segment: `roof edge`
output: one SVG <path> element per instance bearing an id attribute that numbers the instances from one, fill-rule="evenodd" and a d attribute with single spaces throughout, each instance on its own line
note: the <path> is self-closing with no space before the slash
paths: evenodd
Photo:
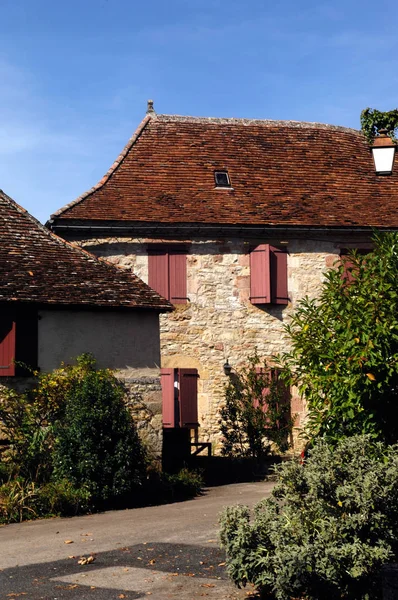
<path id="1" fill-rule="evenodd" d="M 100 188 L 106 183 L 121 164 L 123 160 L 142 133 L 147 125 L 152 119 L 156 119 L 157 115 L 148 114 L 141 122 L 117 158 L 106 173 L 97 184 L 96 184 L 90 189 L 71 202 L 62 207 L 50 216 L 48 223 L 51 223 L 52 219 L 58 217 L 69 209 L 78 204 Z"/>
<path id="2" fill-rule="evenodd" d="M 160 121 L 181 122 L 196 122 L 214 124 L 220 124 L 243 125 L 247 126 L 254 125 L 277 126 L 283 126 L 295 128 L 311 128 L 350 132 L 363 135 L 360 129 L 356 129 L 348 127 L 324 123 L 289 120 L 255 119 L 227 117 L 208 117 L 160 114 L 156 114 L 156 120 Z"/>

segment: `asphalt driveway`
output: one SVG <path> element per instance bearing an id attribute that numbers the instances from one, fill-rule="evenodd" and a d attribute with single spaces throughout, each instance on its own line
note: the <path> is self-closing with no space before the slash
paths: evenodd
<path id="1" fill-rule="evenodd" d="M 134 600 L 149 597 L 153 600 L 192 600 L 199 598 L 223 600 L 247 598 L 247 590 L 237 590 L 227 578 L 224 565 L 225 557 L 219 548 L 217 536 L 219 511 L 228 504 L 253 504 L 270 494 L 273 484 L 268 482 L 229 485 L 210 489 L 201 497 L 186 502 L 63 519 L 42 520 L 0 527 L 0 599 L 43 600 L 98 600 L 119 599 Z M 78 564 L 83 559 L 88 564 Z"/>

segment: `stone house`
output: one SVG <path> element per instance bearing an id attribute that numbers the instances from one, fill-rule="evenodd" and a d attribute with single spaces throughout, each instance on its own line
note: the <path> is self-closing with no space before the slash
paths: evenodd
<path id="1" fill-rule="evenodd" d="M 127 385 L 130 406 L 139 418 L 139 428 L 156 454 L 160 455 L 162 443 L 161 406 L 159 313 L 172 310 L 172 305 L 132 273 L 109 264 L 59 238 L 48 230 L 4 193 L 0 190 L 0 385 L 23 389 L 32 382 L 32 369 L 47 372 L 83 353 L 92 352 L 101 368 L 114 368 Z"/>
<path id="2" fill-rule="evenodd" d="M 165 428 L 190 427 L 199 422 L 199 440 L 216 443 L 219 438 L 219 412 L 228 375 L 223 371 L 226 362 L 234 369 L 242 366 L 255 348 L 264 359 L 288 348 L 284 327 L 299 300 L 305 296 L 316 297 L 325 273 L 348 248 L 370 248 L 372 229 L 390 230 L 398 228 L 398 168 L 384 177 L 376 172 L 369 145 L 360 131 L 343 127 L 312 123 L 157 115 L 149 102 L 147 115 L 103 179 L 89 191 L 54 214 L 48 224 L 58 234 L 95 254 L 131 270 L 175 305 L 175 310 L 161 315 L 161 360 L 163 376 L 163 418 Z M 300 399 L 292 395 L 292 412 L 297 415 L 297 427 L 303 424 L 305 409 Z M 393 144 L 388 137 L 384 145 Z"/>

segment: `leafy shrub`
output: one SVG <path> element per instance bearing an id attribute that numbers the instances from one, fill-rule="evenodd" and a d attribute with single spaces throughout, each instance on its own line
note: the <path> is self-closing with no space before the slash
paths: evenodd
<path id="1" fill-rule="evenodd" d="M 144 486 L 143 491 L 143 499 L 145 504 L 162 504 L 190 499 L 201 494 L 204 484 L 201 474 L 197 471 L 192 471 L 185 468 L 175 474 L 171 474 L 164 472 L 151 473 Z"/>
<path id="2" fill-rule="evenodd" d="M 29 393 L 19 394 L 13 390 L 1 389 L 0 418 L 4 435 L 9 443 L 9 447 L 2 455 L 2 460 L 7 462 L 13 475 L 32 480 L 40 481 L 48 477 L 51 470 L 51 455 L 50 451 L 51 441 L 51 428 L 45 418 L 41 413 L 39 407 Z"/>
<path id="3" fill-rule="evenodd" d="M 90 507 L 90 497 L 88 491 L 83 488 L 76 489 L 66 480 L 46 484 L 42 486 L 38 486 L 33 482 L 26 481 L 20 478 L 12 479 L 0 486 L 0 523 L 10 523 L 42 517 L 63 516 L 72 516 L 82 512 L 87 512 Z"/>
<path id="4" fill-rule="evenodd" d="M 225 404 L 220 412 L 220 428 L 222 436 L 222 444 L 221 453 L 231 458 L 237 458 L 250 457 L 256 460 L 260 460 L 270 453 L 272 443 L 281 451 L 286 451 L 289 446 L 289 439 L 292 428 L 292 419 L 290 415 L 290 404 L 287 398 L 287 389 L 278 375 L 277 371 L 272 369 L 264 362 L 260 367 L 260 360 L 256 352 L 246 360 L 248 365 L 230 376 L 225 392 Z"/>
<path id="5" fill-rule="evenodd" d="M 34 506 L 37 498 L 37 488 L 33 482 L 26 482 L 20 479 L 15 479 L 7 482 L 0 486 L 0 523 L 4 523 L 21 522 L 33 518 L 37 516 Z"/>
<path id="6" fill-rule="evenodd" d="M 176 474 L 169 475 L 168 473 L 164 474 L 164 478 L 169 482 L 173 490 L 173 494 L 176 499 L 185 499 L 194 497 L 200 494 L 203 488 L 203 478 L 199 472 L 184 468 Z"/>
<path id="7" fill-rule="evenodd" d="M 396 443 L 398 439 L 398 420 L 395 415 L 398 398 L 398 233 L 390 233 L 374 236 L 375 250 L 364 256 L 357 253 L 349 254 L 348 279 L 343 265 L 329 270 L 318 299 L 305 299 L 300 302 L 286 329 L 291 341 L 292 352 L 284 354 L 282 360 L 293 375 L 292 383 L 296 385 L 306 402 L 308 412 L 307 435 L 310 439 L 317 436 L 335 440 L 343 436 L 368 433 L 388 443 Z"/>
<path id="8" fill-rule="evenodd" d="M 12 470 L 12 469 L 8 463 L 3 461 L 0 453 L 0 484 L 7 482 L 10 478 Z"/>
<path id="9" fill-rule="evenodd" d="M 228 507 L 221 516 L 221 543 L 226 548 L 229 574 L 238 586 L 252 583 L 265 594 L 278 600 L 289 600 L 293 597 L 311 600 L 334 600 L 338 598 L 354 600 L 377 600 L 381 595 L 380 572 L 382 565 L 397 558 L 398 541 L 398 446 L 386 446 L 367 435 L 342 439 L 333 447 L 322 440 L 315 445 L 302 466 L 294 462 L 286 463 L 276 468 L 279 481 L 270 498 L 255 506 L 253 522 L 248 508 L 243 506 Z"/>
<path id="10" fill-rule="evenodd" d="M 62 421 L 58 420 L 54 426 L 54 479 L 68 479 L 75 487 L 87 489 L 95 504 L 100 505 L 115 498 L 129 494 L 142 483 L 146 468 L 146 458 L 131 415 L 124 402 L 125 391 L 119 380 L 108 370 L 95 370 L 95 365 L 88 363 L 83 376 L 73 380 L 66 394 L 65 405 Z"/>
<path id="11" fill-rule="evenodd" d="M 45 374 L 31 373 L 37 377 L 36 385 L 23 393 L 19 393 L 12 389 L 0 388 L 0 424 L 3 435 L 9 443 L 9 448 L 2 454 L 2 462 L 7 462 L 11 470 L 11 474 L 20 478 L 41 483 L 48 481 L 52 473 L 52 451 L 54 443 L 54 433 L 53 428 L 55 421 L 63 418 L 66 395 L 73 382 L 82 378 L 92 360 L 88 355 L 84 355 L 78 359 L 78 366 L 63 366 L 51 373 Z"/>
<path id="12" fill-rule="evenodd" d="M 85 487 L 75 488 L 68 480 L 64 479 L 56 482 L 50 482 L 42 486 L 37 489 L 37 497 L 35 503 L 35 509 L 37 516 L 45 517 L 52 516 L 72 516 L 89 511 L 92 505 L 89 491 Z"/>

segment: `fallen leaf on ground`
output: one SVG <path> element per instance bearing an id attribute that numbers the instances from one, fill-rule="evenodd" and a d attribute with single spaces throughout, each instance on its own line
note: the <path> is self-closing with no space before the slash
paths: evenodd
<path id="1" fill-rule="evenodd" d="M 67 557 L 69 558 L 67 559 L 74 559 L 77 557 L 73 555 L 71 555 Z"/>
<path id="2" fill-rule="evenodd" d="M 213 588 L 216 587 L 215 584 L 208 584 L 204 583 L 206 584 L 201 584 L 201 587 L 209 588 Z"/>
<path id="3" fill-rule="evenodd" d="M 65 540 L 64 543 L 66 544 L 70 544 L 74 543 L 73 540 Z"/>
<path id="4" fill-rule="evenodd" d="M 123 594 L 119 594 L 118 598 L 121 599 L 123 599 L 127 597 Z"/>
<path id="5" fill-rule="evenodd" d="M 148 564 L 152 565 L 155 564 L 156 560 L 155 562 L 155 559 L 151 559 Z"/>
<path id="6" fill-rule="evenodd" d="M 7 597 L 17 597 L 27 595 L 27 593 L 26 592 L 23 592 L 19 593 L 13 593 L 7 594 Z"/>
<path id="7" fill-rule="evenodd" d="M 218 564 L 219 568 L 221 566 L 225 566 L 226 564 L 226 562 L 222 562 Z"/>
<path id="8" fill-rule="evenodd" d="M 57 588 L 55 589 L 70 590 L 75 589 L 79 587 L 77 584 L 71 584 L 69 585 L 60 585 L 54 586 Z"/>
<path id="9" fill-rule="evenodd" d="M 210 539 L 206 541 L 209 543 L 215 543 L 218 541 L 214 539 Z"/>
<path id="10" fill-rule="evenodd" d="M 79 561 L 78 562 L 79 565 L 86 565 L 91 563 L 95 561 L 95 557 L 91 555 L 87 557 L 81 557 Z"/>

